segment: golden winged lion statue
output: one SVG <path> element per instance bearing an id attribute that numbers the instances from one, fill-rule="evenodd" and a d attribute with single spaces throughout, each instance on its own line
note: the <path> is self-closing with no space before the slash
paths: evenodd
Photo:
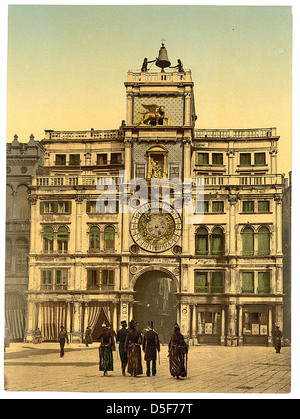
<path id="1" fill-rule="evenodd" d="M 155 104 L 142 104 L 142 106 L 148 111 L 139 113 L 143 113 L 143 118 L 139 125 L 163 125 L 165 120 L 164 116 L 165 114 L 165 110 L 164 106 L 159 106 Z"/>

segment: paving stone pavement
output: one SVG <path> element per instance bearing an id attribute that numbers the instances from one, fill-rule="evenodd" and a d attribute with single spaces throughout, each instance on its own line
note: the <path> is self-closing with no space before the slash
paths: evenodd
<path id="1" fill-rule="evenodd" d="M 143 360 L 143 375 L 135 377 L 121 375 L 120 361 L 117 352 L 114 352 L 114 371 L 110 372 L 108 377 L 104 377 L 98 368 L 98 350 L 99 344 L 95 343 L 87 348 L 82 344 L 74 344 L 66 345 L 65 357 L 59 358 L 59 343 L 43 343 L 38 345 L 23 343 L 13 343 L 6 350 L 4 358 L 4 387 L 6 391 L 59 392 L 120 393 L 124 392 L 153 393 L 254 393 L 291 393 L 291 348 L 284 347 L 280 354 L 276 354 L 274 348 L 258 347 L 238 347 L 196 346 L 190 347 L 188 358 L 188 378 L 177 380 L 170 376 L 167 346 L 161 346 L 160 362 L 157 367 L 159 371 L 155 377 L 147 377 L 145 373 L 146 367 Z"/>

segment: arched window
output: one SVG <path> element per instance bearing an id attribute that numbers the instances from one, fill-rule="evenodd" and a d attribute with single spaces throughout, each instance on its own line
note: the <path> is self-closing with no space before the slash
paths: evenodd
<path id="1" fill-rule="evenodd" d="M 100 249 L 100 229 L 96 226 L 92 226 L 94 227 L 91 227 L 89 235 L 89 250 L 94 251 L 99 251 Z"/>
<path id="2" fill-rule="evenodd" d="M 27 239 L 21 238 L 16 241 L 16 272 L 27 272 L 28 268 L 28 251 L 29 251 Z"/>
<path id="3" fill-rule="evenodd" d="M 113 227 L 109 226 L 105 228 L 104 233 L 104 246 L 105 250 L 114 250 L 115 248 L 115 231 Z"/>
<path id="4" fill-rule="evenodd" d="M 8 184 L 6 187 L 6 220 L 13 218 L 13 190 Z"/>
<path id="5" fill-rule="evenodd" d="M 224 253 L 224 233 L 222 229 L 218 227 L 217 227 L 213 229 L 213 230 L 211 238 L 211 254 L 214 255 L 223 255 Z"/>
<path id="6" fill-rule="evenodd" d="M 17 196 L 16 194 L 17 199 L 16 206 L 17 214 L 17 218 L 22 219 L 29 219 L 30 217 L 30 205 L 28 200 L 29 194 L 29 190 L 27 186 L 25 185 L 19 185 L 17 189 Z"/>
<path id="7" fill-rule="evenodd" d="M 44 252 L 49 253 L 49 252 L 53 252 L 53 241 L 54 237 L 53 228 L 49 226 L 48 226 L 44 228 L 43 236 L 44 246 Z"/>
<path id="8" fill-rule="evenodd" d="M 250 227 L 245 227 L 242 233 L 242 252 L 244 256 L 253 256 L 254 254 L 254 232 L 252 228 Z"/>
<path id="9" fill-rule="evenodd" d="M 12 244 L 10 239 L 6 239 L 6 247 L 5 264 L 5 268 L 7 272 L 11 271 L 12 267 Z"/>
<path id="10" fill-rule="evenodd" d="M 202 227 L 201 227 L 197 229 L 195 239 L 195 246 L 196 254 L 199 255 L 207 255 L 208 253 L 208 232 L 206 228 Z"/>
<path id="11" fill-rule="evenodd" d="M 57 234 L 57 238 L 58 250 L 59 253 L 67 253 L 68 249 L 68 232 L 67 228 L 62 226 L 63 227 L 59 227 Z"/>
<path id="12" fill-rule="evenodd" d="M 258 231 L 258 255 L 269 255 L 270 253 L 270 233 L 268 228 L 266 227 L 260 227 Z"/>

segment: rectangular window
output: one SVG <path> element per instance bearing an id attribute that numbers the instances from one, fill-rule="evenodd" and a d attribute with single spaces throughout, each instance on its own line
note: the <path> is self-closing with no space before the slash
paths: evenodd
<path id="1" fill-rule="evenodd" d="M 266 163 L 266 154 L 264 153 L 254 153 L 254 164 L 257 165 L 265 165 Z"/>
<path id="2" fill-rule="evenodd" d="M 97 270 L 89 270 L 91 269 L 87 270 L 87 289 L 90 290 L 95 290 L 99 289 L 100 285 L 100 272 Z"/>
<path id="3" fill-rule="evenodd" d="M 211 293 L 223 293 L 224 291 L 223 282 L 224 272 L 222 271 L 211 272 Z"/>
<path id="4" fill-rule="evenodd" d="M 212 201 L 212 212 L 215 213 L 223 213 L 224 211 L 224 202 L 222 201 Z"/>
<path id="5" fill-rule="evenodd" d="M 258 293 L 261 294 L 270 294 L 270 272 L 259 272 L 258 275 Z"/>
<path id="6" fill-rule="evenodd" d="M 50 270 L 42 270 L 41 285 L 41 289 L 51 289 L 52 287 L 52 271 Z"/>
<path id="7" fill-rule="evenodd" d="M 120 153 L 111 153 L 111 164 L 121 164 L 122 162 L 122 154 Z"/>
<path id="8" fill-rule="evenodd" d="M 215 165 L 223 165 L 223 153 L 212 153 L 212 164 Z"/>
<path id="9" fill-rule="evenodd" d="M 240 153 L 240 165 L 243 166 L 250 166 L 251 164 L 251 153 Z"/>
<path id="10" fill-rule="evenodd" d="M 97 165 L 107 165 L 108 158 L 107 160 L 107 154 L 97 154 Z"/>
<path id="11" fill-rule="evenodd" d="M 69 165 L 72 166 L 79 166 L 80 164 L 80 154 L 70 154 L 69 157 Z"/>
<path id="12" fill-rule="evenodd" d="M 194 285 L 194 292 L 197 293 L 207 293 L 208 291 L 208 273 L 206 272 L 195 272 Z"/>
<path id="13" fill-rule="evenodd" d="M 198 200 L 196 203 L 196 213 L 199 214 L 205 213 L 209 213 L 209 201 L 199 202 Z"/>
<path id="14" fill-rule="evenodd" d="M 258 201 L 258 211 L 259 213 L 263 213 L 270 212 L 270 201 Z"/>
<path id="15" fill-rule="evenodd" d="M 254 293 L 254 272 L 243 272 L 242 275 L 242 293 Z"/>
<path id="16" fill-rule="evenodd" d="M 71 209 L 72 203 L 71 201 L 60 201 L 62 202 L 58 202 L 58 213 L 66 213 L 70 214 L 71 213 Z"/>
<path id="17" fill-rule="evenodd" d="M 137 164 L 136 167 L 135 172 L 135 176 L 136 178 L 140 178 L 144 179 L 145 177 L 145 164 Z"/>
<path id="18" fill-rule="evenodd" d="M 56 273 L 55 288 L 58 289 L 67 289 L 67 277 L 68 273 L 67 269 L 59 269 L 54 273 Z"/>
<path id="19" fill-rule="evenodd" d="M 243 201 L 242 204 L 242 212 L 245 213 L 254 213 L 254 201 Z"/>
<path id="20" fill-rule="evenodd" d="M 56 154 L 55 166 L 56 165 L 66 165 L 66 155 L 64 154 Z"/>
<path id="21" fill-rule="evenodd" d="M 114 270 L 103 270 L 102 273 L 102 289 L 104 290 L 113 289 L 114 285 Z"/>
<path id="22" fill-rule="evenodd" d="M 209 153 L 198 153 L 198 165 L 209 165 Z"/>

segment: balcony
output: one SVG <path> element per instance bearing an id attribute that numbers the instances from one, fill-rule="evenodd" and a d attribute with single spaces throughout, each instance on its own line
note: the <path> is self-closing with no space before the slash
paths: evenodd
<path id="1" fill-rule="evenodd" d="M 97 184 L 102 185 L 113 185 L 111 184 L 119 185 L 119 177 L 115 176 L 108 176 L 86 175 L 59 175 L 57 176 L 33 176 L 32 181 L 32 186 L 45 187 L 59 187 L 64 186 L 68 187 L 73 186 L 83 186 L 92 185 L 96 186 Z"/>
<path id="2" fill-rule="evenodd" d="M 45 140 L 80 140 L 85 139 L 90 140 L 94 140 L 113 139 L 122 138 L 122 134 L 120 130 L 117 129 L 113 130 L 95 130 L 91 129 L 86 131 L 63 131 L 45 130 Z"/>
<path id="3" fill-rule="evenodd" d="M 273 127 L 269 128 L 245 129 L 195 129 L 194 134 L 194 139 L 205 139 L 209 138 L 218 139 L 218 138 L 223 139 L 230 138 L 239 139 L 262 138 L 277 137 L 277 129 Z"/>
<path id="4" fill-rule="evenodd" d="M 153 72 L 155 71 L 142 72 L 138 70 L 132 70 L 128 72 L 127 78 L 127 82 L 130 83 L 160 83 L 164 82 L 169 83 L 192 82 L 191 74 L 191 70 L 185 70 L 184 72 L 180 73 L 176 71 L 174 72 Z"/>
<path id="5" fill-rule="evenodd" d="M 243 176 L 233 175 L 229 176 L 227 175 L 225 176 L 201 176 L 193 178 L 193 186 L 195 186 L 203 184 L 205 188 L 205 186 L 270 186 L 274 185 L 283 186 L 284 184 L 284 177 L 281 175 L 272 175 L 250 176 Z"/>

